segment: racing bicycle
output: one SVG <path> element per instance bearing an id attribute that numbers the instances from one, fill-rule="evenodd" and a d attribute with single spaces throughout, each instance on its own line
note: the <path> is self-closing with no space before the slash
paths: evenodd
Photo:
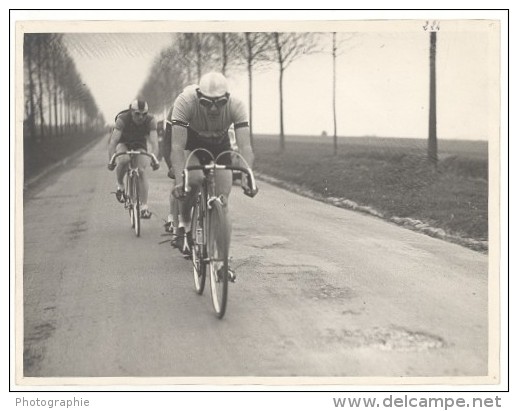
<path id="1" fill-rule="evenodd" d="M 127 155 L 131 156 L 128 164 L 128 168 L 125 179 L 124 202 L 124 206 L 129 212 L 131 225 L 134 230 L 137 237 L 140 237 L 141 226 L 140 222 L 141 218 L 140 209 L 140 188 L 139 186 L 140 176 L 136 160 L 138 155 L 143 155 L 149 157 L 151 160 L 151 165 L 154 171 L 159 168 L 159 163 L 155 156 L 144 151 L 132 150 L 116 153 L 110 158 L 109 166 L 114 167 L 115 165 L 115 159 L 120 156 Z"/>
<path id="2" fill-rule="evenodd" d="M 187 158 L 186 165 L 196 152 L 203 151 L 209 154 L 212 161 L 206 165 L 194 165 L 185 167 L 183 174 L 183 188 L 186 192 L 190 190 L 189 181 L 189 172 L 196 170 L 202 170 L 204 174 L 204 179 L 195 199 L 192 211 L 191 232 L 193 242 L 192 257 L 194 284 L 197 294 L 202 295 L 205 285 L 207 269 L 209 273 L 212 301 L 217 317 L 221 319 L 224 315 L 227 307 L 228 285 L 230 275 L 228 262 L 230 241 L 230 227 L 226 211 L 227 199 L 223 196 L 216 195 L 215 175 L 217 170 L 241 171 L 246 179 L 246 185 L 243 189 L 246 195 L 254 197 L 258 191 L 253 173 L 243 157 L 238 153 L 227 151 L 221 153 L 215 158 L 209 151 L 202 148 L 198 148 L 192 151 Z M 218 160 L 224 155 L 231 153 L 237 154 L 247 167 L 218 164 Z"/>

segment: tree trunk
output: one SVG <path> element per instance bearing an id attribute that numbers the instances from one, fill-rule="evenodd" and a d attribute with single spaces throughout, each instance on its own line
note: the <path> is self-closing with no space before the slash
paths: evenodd
<path id="1" fill-rule="evenodd" d="M 226 76 L 227 58 L 227 42 L 226 33 L 222 33 L 222 74 Z"/>
<path id="2" fill-rule="evenodd" d="M 248 63 L 248 68 L 249 90 L 249 120 L 250 138 L 251 144 L 253 149 L 253 132 L 252 123 L 253 109 L 252 102 L 253 78 L 253 74 L 252 72 L 253 68 L 251 60 Z"/>
<path id="3" fill-rule="evenodd" d="M 65 129 L 66 125 L 65 108 L 66 110 L 65 103 L 65 92 L 63 89 L 61 92 L 61 118 L 60 122 L 61 126 L 61 137 L 64 138 L 65 136 L 66 131 Z"/>
<path id="4" fill-rule="evenodd" d="M 60 132 L 58 118 L 58 114 L 59 109 L 58 102 L 58 88 L 56 84 L 54 84 L 54 123 L 55 135 L 58 136 Z"/>
<path id="5" fill-rule="evenodd" d="M 437 139 L 436 116 L 436 34 L 433 30 L 430 34 L 430 90 L 429 113 L 429 127 L 428 150 L 428 160 L 437 168 Z"/>
<path id="6" fill-rule="evenodd" d="M 333 64 L 333 123 L 334 127 L 333 142 L 333 152 L 336 157 L 337 153 L 337 128 L 336 105 L 336 32 L 333 32 L 332 37 L 333 42 L 332 46 Z"/>
<path id="7" fill-rule="evenodd" d="M 66 108 L 65 116 L 66 120 L 66 126 L 65 128 L 66 138 L 70 138 L 71 128 L 71 104 L 70 99 L 67 95 L 65 104 Z"/>
<path id="8" fill-rule="evenodd" d="M 284 130 L 283 109 L 283 78 L 284 70 L 281 66 L 279 74 L 279 82 L 280 104 L 280 149 L 282 153 L 285 149 L 285 141 Z"/>
<path id="9" fill-rule="evenodd" d="M 78 119 L 79 125 L 79 129 L 80 133 L 82 133 L 84 132 L 83 125 L 83 111 L 81 107 L 80 106 L 78 115 L 79 117 L 79 121 Z"/>
<path id="10" fill-rule="evenodd" d="M 30 112 L 28 118 L 30 137 L 32 141 L 36 140 L 35 110 L 35 104 L 34 100 L 35 96 L 33 73 L 33 55 L 32 57 L 33 49 L 33 44 L 32 35 L 25 34 L 25 40 L 27 44 L 26 50 L 27 58 L 28 73 L 29 87 L 29 108 Z"/>
<path id="11" fill-rule="evenodd" d="M 65 121 L 64 112 L 64 91 L 60 89 L 59 98 L 59 108 L 60 120 L 59 118 L 60 137 L 63 138 L 64 136 L 64 127 Z"/>
<path id="12" fill-rule="evenodd" d="M 51 67 L 50 58 L 47 59 L 46 70 L 47 95 L 48 101 L 48 131 L 49 137 L 51 137 L 52 139 L 53 133 L 53 129 L 52 118 L 53 120 L 52 111 L 52 99 L 51 72 Z"/>
<path id="13" fill-rule="evenodd" d="M 201 43 L 201 39 L 198 38 L 198 39 L 196 47 L 196 54 L 197 52 L 196 60 L 197 68 L 198 84 L 199 84 L 202 74 L 202 56 Z"/>
<path id="14" fill-rule="evenodd" d="M 59 91 L 58 82 L 57 64 L 56 59 L 53 59 L 52 64 L 53 86 L 54 111 L 54 125 L 55 135 L 59 137 L 60 131 L 60 129 L 58 119 L 59 110 L 58 101 L 58 95 Z"/>
<path id="15" fill-rule="evenodd" d="M 43 59 L 42 54 L 42 40 L 39 36 L 37 41 L 38 47 L 38 68 L 37 72 L 38 82 L 38 89 L 39 93 L 38 98 L 40 129 L 40 137 L 43 141 L 45 137 L 45 122 L 44 117 L 43 96 L 44 92 L 42 74 Z"/>

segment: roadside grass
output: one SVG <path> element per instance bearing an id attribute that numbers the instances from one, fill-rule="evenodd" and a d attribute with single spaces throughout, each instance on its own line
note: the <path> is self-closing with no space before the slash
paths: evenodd
<path id="1" fill-rule="evenodd" d="M 78 151 L 92 141 L 100 139 L 105 133 L 95 135 L 77 133 L 70 137 L 60 137 L 38 142 L 25 141 L 23 149 L 24 159 L 24 177 L 26 180 L 31 177 L 36 175 L 47 167 L 60 161 L 66 157 Z"/>
<path id="2" fill-rule="evenodd" d="M 285 152 L 280 153 L 278 136 L 254 135 L 255 167 L 259 172 L 310 191 L 318 197 L 346 199 L 375 209 L 388 219 L 395 217 L 419 220 L 432 227 L 439 228 L 449 235 L 480 241 L 487 241 L 488 221 L 487 143 L 480 141 L 439 141 L 439 161 L 437 170 L 426 161 L 427 141 L 420 139 L 406 139 L 366 137 L 339 138 L 337 155 L 333 156 L 333 140 L 328 137 L 307 137 L 287 136 Z"/>

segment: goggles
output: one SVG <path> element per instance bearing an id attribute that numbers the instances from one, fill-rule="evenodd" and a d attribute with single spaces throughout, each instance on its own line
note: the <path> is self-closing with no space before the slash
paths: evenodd
<path id="1" fill-rule="evenodd" d="M 214 104 L 217 108 L 221 108 L 227 104 L 229 97 L 229 93 L 225 93 L 223 96 L 217 97 L 208 97 L 202 94 L 200 90 L 197 90 L 197 93 L 200 105 L 201 105 L 206 108 L 211 108 Z"/>

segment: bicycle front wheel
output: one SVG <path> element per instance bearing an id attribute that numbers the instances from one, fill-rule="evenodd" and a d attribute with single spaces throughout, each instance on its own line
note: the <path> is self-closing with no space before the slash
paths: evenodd
<path id="1" fill-rule="evenodd" d="M 204 218 L 203 197 L 200 192 L 193 208 L 191 223 L 191 232 L 193 237 L 192 258 L 193 268 L 194 284 L 196 292 L 200 295 L 203 293 L 206 279 L 206 250 L 205 229 Z"/>
<path id="2" fill-rule="evenodd" d="M 125 201 L 124 205 L 127 210 L 128 210 L 129 214 L 131 227 L 134 228 L 135 226 L 133 208 L 132 204 L 133 192 L 132 194 L 133 186 L 133 179 L 129 174 L 126 176 L 125 189 Z"/>
<path id="3" fill-rule="evenodd" d="M 133 221 L 134 225 L 133 226 L 136 236 L 139 237 L 140 235 L 140 207 L 139 188 L 138 177 L 133 175 L 132 182 L 132 201 Z"/>
<path id="4" fill-rule="evenodd" d="M 217 315 L 220 319 L 224 316 L 227 306 L 228 284 L 228 258 L 230 238 L 230 232 L 226 213 L 222 204 L 218 201 L 214 201 L 211 208 L 209 218 L 208 249 L 210 280 L 211 278 L 211 292 L 213 305 Z"/>

